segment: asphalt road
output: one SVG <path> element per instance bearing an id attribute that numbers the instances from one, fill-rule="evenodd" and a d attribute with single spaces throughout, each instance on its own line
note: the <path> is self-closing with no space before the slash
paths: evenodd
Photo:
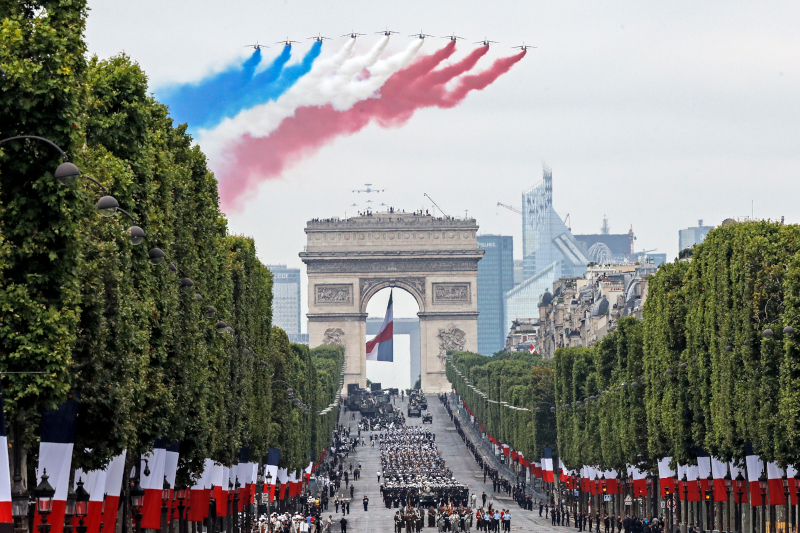
<path id="1" fill-rule="evenodd" d="M 574 529 L 565 527 L 551 526 L 550 521 L 538 516 L 538 509 L 534 511 L 523 511 L 509 496 L 492 493 L 491 479 L 484 485 L 482 472 L 458 435 L 444 408 L 436 395 L 428 395 L 429 410 L 433 415 L 433 424 L 424 424 L 436 434 L 436 443 L 444 459 L 458 481 L 470 487 L 470 491 L 475 493 L 480 504 L 482 492 L 487 494 L 487 503 L 492 501 L 493 507 L 509 509 L 511 513 L 511 530 L 516 531 L 534 531 L 546 533 L 554 532 L 571 533 Z M 394 529 L 394 516 L 396 509 L 387 509 L 382 502 L 377 475 L 380 470 L 380 457 L 378 445 L 374 448 L 370 447 L 367 433 L 367 446 L 358 448 L 355 453 L 351 453 L 346 465 L 351 460 L 355 469 L 359 461 L 362 463 L 362 478 L 354 482 L 355 490 L 348 518 L 348 532 L 365 533 L 383 532 L 392 533 Z M 349 424 L 353 435 L 357 433 L 357 421 L 360 415 L 356 413 L 356 420 L 349 419 L 351 413 L 344 413 L 342 420 L 342 424 Z M 339 531 L 338 519 L 342 516 L 341 511 L 337 514 L 331 501 L 328 512 L 322 516 L 333 516 L 335 526 L 331 531 Z M 364 512 L 362 500 L 365 493 L 370 499 L 368 511 Z M 421 425 L 421 418 L 406 419 L 407 425 Z M 397 399 L 397 407 L 405 411 L 408 404 Z M 433 527 L 424 530 L 434 531 Z"/>

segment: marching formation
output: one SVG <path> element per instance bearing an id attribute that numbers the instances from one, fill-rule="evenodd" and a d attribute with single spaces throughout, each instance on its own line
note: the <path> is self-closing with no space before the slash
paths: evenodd
<path id="1" fill-rule="evenodd" d="M 426 506 L 448 503 L 466 505 L 468 494 L 468 488 L 455 480 L 451 470 L 447 468 L 435 443 L 435 434 L 419 427 L 402 426 L 398 429 L 383 430 L 379 438 L 380 442 L 381 464 L 384 481 L 381 490 L 386 507 L 397 507 L 401 505 Z"/>

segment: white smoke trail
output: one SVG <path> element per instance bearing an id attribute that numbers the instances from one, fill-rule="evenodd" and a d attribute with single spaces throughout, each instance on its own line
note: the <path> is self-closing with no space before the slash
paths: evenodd
<path id="1" fill-rule="evenodd" d="M 350 58 L 354 44 L 352 39 L 335 55 L 314 65 L 309 73 L 302 77 L 298 82 L 275 101 L 260 105 L 245 111 L 231 119 L 227 119 L 213 129 L 200 131 L 199 142 L 211 160 L 220 159 L 227 143 L 245 134 L 262 138 L 276 129 L 285 118 L 292 116 L 298 107 L 332 104 L 337 110 L 346 110 L 357 102 L 373 96 L 392 74 L 409 64 L 419 51 L 423 43 L 421 39 L 414 40 L 406 49 L 383 60 L 378 60 L 388 44 L 388 37 L 383 37 L 367 54 Z M 368 70 L 369 77 L 358 79 L 363 70 Z"/>

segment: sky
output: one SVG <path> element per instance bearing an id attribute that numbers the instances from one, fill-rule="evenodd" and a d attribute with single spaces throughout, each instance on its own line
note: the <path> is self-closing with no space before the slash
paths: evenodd
<path id="1" fill-rule="evenodd" d="M 307 52 L 316 33 L 335 38 L 324 43 L 321 57 L 329 56 L 345 44 L 340 35 L 353 31 L 370 34 L 359 40 L 356 50 L 364 53 L 380 37 L 373 34 L 386 28 L 401 32 L 390 40 L 387 54 L 407 47 L 411 33 L 464 36 L 454 60 L 464 56 L 483 37 L 498 41 L 478 66 L 515 52 L 510 48 L 523 42 L 537 47 L 496 82 L 452 109 L 423 109 L 399 130 L 370 126 L 355 135 L 339 139 L 289 168 L 280 178 L 262 184 L 237 211 L 227 213 L 231 232 L 254 236 L 262 262 L 304 267 L 297 256 L 305 244 L 304 225 L 310 218 L 352 215 L 366 206 L 364 195 L 350 192 L 368 182 L 386 191 L 370 197 L 407 211 L 432 206 L 422 195 L 427 192 L 449 215 L 474 215 L 483 233 L 514 235 L 515 257 L 521 258 L 521 216 L 495 205 L 499 202 L 520 207 L 521 191 L 540 181 L 543 161 L 553 168 L 554 208 L 564 218 L 568 213 L 574 233 L 598 233 L 605 215 L 614 234 L 635 230 L 637 250 L 656 249 L 672 260 L 678 253 L 678 230 L 698 223 L 717 225 L 725 218 L 751 216 L 800 223 L 800 31 L 800 2 L 674 1 L 666 3 L 492 0 L 375 2 L 362 0 L 215 1 L 90 1 L 87 37 L 90 52 L 104 59 L 124 51 L 143 67 L 156 94 L 175 83 L 193 82 L 248 56 L 246 45 L 257 40 L 273 47 L 262 52 L 267 60 L 276 57 L 283 47 L 271 43 L 288 38 L 298 40 L 297 56 Z M 444 39 L 430 39 L 421 51 L 428 54 L 446 44 Z"/>

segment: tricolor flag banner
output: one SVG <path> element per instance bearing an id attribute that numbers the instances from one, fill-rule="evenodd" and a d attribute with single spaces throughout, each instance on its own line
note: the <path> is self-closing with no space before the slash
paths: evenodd
<path id="1" fill-rule="evenodd" d="M 674 494 L 676 489 L 674 480 L 675 472 L 669 465 L 672 459 L 671 457 L 665 457 L 658 462 L 661 496 L 666 498 L 666 492 L 668 488 L 670 495 Z"/>
<path id="2" fill-rule="evenodd" d="M 550 447 L 544 447 L 544 457 L 542 460 L 543 480 L 546 482 L 554 482 L 552 451 Z"/>
<path id="3" fill-rule="evenodd" d="M 619 492 L 618 487 L 618 474 L 616 470 L 606 470 L 603 474 L 605 478 L 606 494 L 616 494 Z"/>
<path id="4" fill-rule="evenodd" d="M 561 459 L 560 458 L 558 462 L 559 466 L 559 480 L 563 482 L 566 482 L 568 474 L 567 473 L 564 465 Z"/>
<path id="5" fill-rule="evenodd" d="M 705 493 L 709 488 L 709 484 L 708 479 L 711 474 L 711 459 L 709 454 L 701 449 L 697 451 L 698 473 L 698 477 L 700 484 L 700 496 L 701 500 L 705 500 Z"/>
<path id="6" fill-rule="evenodd" d="M 307 467 L 304 472 L 304 476 L 303 478 L 305 482 L 309 482 L 310 480 L 313 468 L 313 461 L 310 461 L 308 466 Z"/>
<path id="7" fill-rule="evenodd" d="M 280 455 L 280 449 L 270 447 L 268 451 L 267 462 L 265 466 L 265 481 L 268 473 L 271 478 L 268 487 L 270 502 L 275 502 L 275 488 L 278 478 L 278 466 Z"/>
<path id="8" fill-rule="evenodd" d="M 531 465 L 532 474 L 536 477 L 535 478 L 541 479 L 542 477 L 542 472 L 541 463 L 539 462 L 532 462 Z"/>
<path id="9" fill-rule="evenodd" d="M 166 465 L 166 439 L 162 438 L 155 441 L 153 452 L 141 456 L 140 467 L 140 485 L 145 490 L 144 502 L 142 508 L 142 515 L 141 528 L 159 529 L 161 525 L 162 494 Z"/>
<path id="10" fill-rule="evenodd" d="M 371 340 L 366 345 L 366 360 L 393 362 L 393 301 L 392 294 L 390 291 L 390 296 L 385 317 L 379 333 Z"/>
<path id="11" fill-rule="evenodd" d="M 289 478 L 288 473 L 288 469 L 282 469 L 278 468 L 278 480 L 280 483 L 279 499 L 281 500 L 285 499 L 285 497 L 288 487 Z"/>
<path id="12" fill-rule="evenodd" d="M 175 484 L 180 448 L 180 442 L 175 442 L 166 447 L 165 462 L 165 478 L 170 488 L 170 516 L 174 519 L 178 519 L 178 503 L 174 497 Z"/>
<path id="13" fill-rule="evenodd" d="M 216 512 L 217 516 L 227 516 L 227 473 L 225 467 L 218 463 L 214 463 L 211 480 L 212 486 L 212 496 L 215 500 Z"/>
<path id="14" fill-rule="evenodd" d="M 633 493 L 634 497 L 644 497 L 647 493 L 647 489 L 646 474 L 635 467 L 628 465 L 628 475 L 633 481 Z"/>
<path id="15" fill-rule="evenodd" d="M 2 384 L 0 384 L 0 523 L 13 523 L 11 492 L 11 482 L 8 451 L 8 443 L 5 419 L 4 416 L 4 407 L 2 393 Z"/>
<path id="16" fill-rule="evenodd" d="M 797 471 L 794 465 L 787 465 L 787 478 L 789 482 L 789 491 L 790 495 L 791 505 L 797 505 L 797 497 L 795 477 Z"/>
<path id="17" fill-rule="evenodd" d="M 734 482 L 732 488 L 734 500 L 734 503 L 748 503 L 748 494 L 747 487 L 743 487 L 740 495 L 736 487 L 735 482 L 736 478 L 741 474 L 743 478 L 747 477 L 743 469 L 738 466 L 732 462 L 728 464 L 730 471 L 731 478 Z"/>
<path id="18" fill-rule="evenodd" d="M 750 492 L 750 504 L 757 507 L 762 505 L 762 499 L 758 481 L 763 472 L 763 463 L 758 456 L 753 453 L 751 444 L 746 445 L 745 457 L 747 472 L 747 476 Z"/>
<path id="19" fill-rule="evenodd" d="M 239 462 L 235 465 L 234 469 L 240 485 L 238 493 L 239 491 L 238 511 L 243 512 L 245 501 L 249 495 L 249 487 L 252 482 L 250 481 L 251 475 L 251 469 L 249 461 L 249 447 L 241 447 L 239 454 Z"/>
<path id="20" fill-rule="evenodd" d="M 784 505 L 786 502 L 782 477 L 783 477 L 784 473 L 783 469 L 779 468 L 776 463 L 767 463 L 767 473 L 769 492 L 769 505 Z"/>
<path id="21" fill-rule="evenodd" d="M 100 524 L 104 497 L 106 485 L 107 470 L 94 470 L 89 472 L 85 472 L 81 469 L 76 469 L 74 476 L 73 490 L 77 490 L 79 481 L 83 483 L 83 487 L 89 494 L 88 514 L 84 522 L 88 528 L 87 533 L 98 533 Z"/>
<path id="22" fill-rule="evenodd" d="M 728 472 L 728 464 L 712 457 L 711 462 L 712 475 L 714 484 L 714 501 L 718 502 L 727 501 L 728 497 L 725 484 L 725 477 Z"/>
<path id="23" fill-rule="evenodd" d="M 293 471 L 288 478 L 288 489 L 289 497 L 297 497 L 298 493 L 299 486 L 300 484 L 298 480 L 298 475 L 296 471 Z"/>
<path id="24" fill-rule="evenodd" d="M 188 514 L 188 520 L 195 522 L 204 520 L 208 515 L 210 502 L 211 484 L 211 479 L 213 474 L 214 462 L 210 459 L 205 459 L 203 469 L 190 490 L 190 497 L 191 503 Z"/>
<path id="25" fill-rule="evenodd" d="M 111 531 L 115 526 L 117 522 L 117 517 L 122 489 L 122 484 L 125 466 L 126 456 L 127 452 L 123 451 L 122 453 L 111 460 L 106 470 L 105 491 L 105 499 L 102 506 L 102 520 L 104 527 L 104 531 Z M 99 522 L 98 529 L 93 532 L 90 529 L 88 533 L 95 533 L 99 532 Z"/>
<path id="26" fill-rule="evenodd" d="M 69 491 L 69 483 L 78 401 L 70 400 L 59 405 L 58 409 L 42 411 L 41 420 L 41 437 L 39 453 L 39 462 L 36 473 L 37 485 L 41 482 L 42 475 L 46 471 L 50 485 L 55 489 L 52 505 L 52 511 L 47 523 L 52 524 L 51 533 L 62 533 L 65 519 L 66 498 Z M 34 526 L 40 524 L 40 515 L 36 512 Z"/>
<path id="27" fill-rule="evenodd" d="M 699 475 L 699 467 L 696 465 L 690 465 L 686 467 L 688 494 L 688 502 L 697 502 L 701 500 L 698 481 Z"/>

